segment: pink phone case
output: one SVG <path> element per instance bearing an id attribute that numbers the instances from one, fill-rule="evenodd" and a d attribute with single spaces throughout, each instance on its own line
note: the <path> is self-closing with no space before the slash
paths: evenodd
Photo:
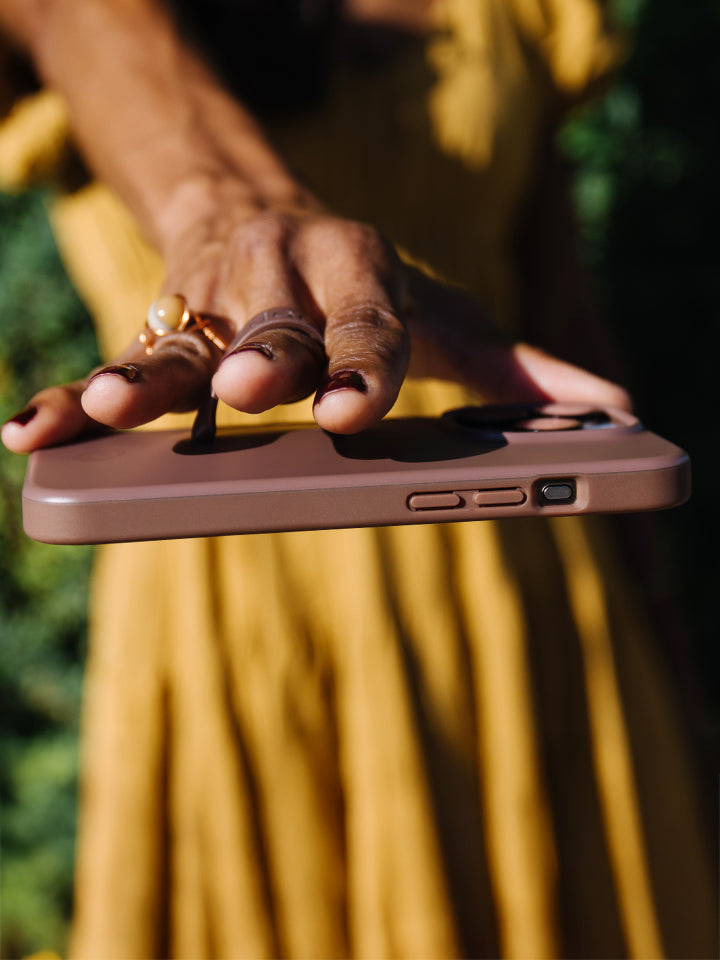
<path id="1" fill-rule="evenodd" d="M 690 495 L 689 458 L 680 448 L 644 429 L 636 419 L 625 412 L 556 405 L 466 408 L 436 418 L 388 419 L 361 434 L 340 437 L 306 425 L 283 425 L 219 432 L 213 444 L 199 444 L 182 431 L 138 431 L 109 434 L 31 454 L 23 491 L 24 528 L 31 538 L 53 543 L 98 543 L 262 532 L 476 520 L 497 517 L 549 516 L 662 509 L 683 503 Z"/>

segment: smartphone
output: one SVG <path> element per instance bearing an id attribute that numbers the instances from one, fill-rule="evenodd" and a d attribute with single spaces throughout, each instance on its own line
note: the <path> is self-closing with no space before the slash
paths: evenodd
<path id="1" fill-rule="evenodd" d="M 311 425 L 283 424 L 219 431 L 212 443 L 199 443 L 182 431 L 120 431 L 31 453 L 23 490 L 24 529 L 31 538 L 46 542 L 72 544 L 147 540 L 267 532 L 479 520 L 501 517 L 555 516 L 664 509 L 683 503 L 690 496 L 690 464 L 685 451 L 645 429 L 635 417 L 622 411 L 563 404 L 460 408 L 438 417 L 390 418 L 356 435 L 333 435 Z"/>

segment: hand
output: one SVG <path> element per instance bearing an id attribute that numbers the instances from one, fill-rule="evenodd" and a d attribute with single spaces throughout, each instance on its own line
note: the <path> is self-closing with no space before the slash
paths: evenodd
<path id="1" fill-rule="evenodd" d="M 492 400 L 573 399 L 627 406 L 624 391 L 527 347 L 501 341 L 480 310 L 465 297 L 403 266 L 394 251 L 369 227 L 334 217 L 301 185 L 244 106 L 227 93 L 178 31 L 163 6 L 144 0 L 77 0 L 71 4 L 30 4 L 9 0 L 0 14 L 27 47 L 42 78 L 66 97 L 75 138 L 90 171 L 118 193 L 161 253 L 168 270 L 165 293 L 182 293 L 194 314 L 210 314 L 224 342 L 246 347 L 223 354 L 201 332 L 164 335 L 150 357 L 136 340 L 115 363 L 82 382 L 40 392 L 23 413 L 4 426 L 2 437 L 8 447 L 20 453 L 75 437 L 102 424 L 125 429 L 153 420 L 164 412 L 193 409 L 208 394 L 211 382 L 220 399 L 242 411 L 257 412 L 316 392 L 314 415 L 321 426 L 334 432 L 356 432 L 386 415 L 396 397 L 411 357 L 415 373 L 455 378 Z M 237 336 L 254 316 L 278 306 L 301 311 L 324 339 L 324 355 L 313 339 L 290 329 L 264 332 L 260 342 L 237 344 Z"/>
<path id="2" fill-rule="evenodd" d="M 137 340 L 110 366 L 104 367 L 82 382 L 45 390 L 34 397 L 26 412 L 4 425 L 2 439 L 10 449 L 21 453 L 78 436 L 102 424 L 117 428 L 132 428 L 168 412 L 194 409 L 213 386 L 220 399 L 236 409 L 254 413 L 316 393 L 314 411 L 317 422 L 330 431 L 348 434 L 362 429 L 384 416 L 392 407 L 409 364 L 412 374 L 458 380 L 492 402 L 567 400 L 629 408 L 628 396 L 623 389 L 529 346 L 502 338 L 481 310 L 465 293 L 444 285 L 407 266 L 372 228 L 333 217 L 320 209 L 291 212 L 262 212 L 239 218 L 226 203 L 181 230 L 170 252 L 166 291 L 182 291 L 194 312 L 213 315 L 213 327 L 231 344 L 253 316 L 271 308 L 288 307 L 303 313 L 324 340 L 325 353 L 301 331 L 279 327 L 223 353 L 200 332 L 169 334 L 159 339 L 151 357 Z"/>

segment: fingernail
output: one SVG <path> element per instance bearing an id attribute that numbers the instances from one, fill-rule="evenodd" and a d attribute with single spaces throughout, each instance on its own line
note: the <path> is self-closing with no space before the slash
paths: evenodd
<path id="1" fill-rule="evenodd" d="M 31 405 L 16 414 L 4 422 L 8 424 L 13 423 L 22 426 L 27 425 L 36 415 L 38 411 L 38 407 L 34 405 Z"/>
<path id="2" fill-rule="evenodd" d="M 267 344 L 253 341 L 248 342 L 240 345 L 227 354 L 225 358 L 239 354 L 246 351 L 251 351 L 258 352 L 270 360 L 274 359 L 274 354 L 272 350 Z"/>
<path id="3" fill-rule="evenodd" d="M 341 370 L 332 375 L 328 380 L 325 385 L 321 387 L 318 393 L 318 400 L 322 399 L 330 393 L 338 390 L 347 389 L 352 389 L 362 393 L 366 393 L 368 389 L 367 383 L 361 374 L 353 370 Z"/>
<path id="4" fill-rule="evenodd" d="M 134 364 L 130 363 L 125 363 L 106 367 L 96 373 L 87 381 L 87 387 L 95 380 L 108 374 L 118 376 L 130 383 L 142 382 L 143 376 L 141 369 Z"/>

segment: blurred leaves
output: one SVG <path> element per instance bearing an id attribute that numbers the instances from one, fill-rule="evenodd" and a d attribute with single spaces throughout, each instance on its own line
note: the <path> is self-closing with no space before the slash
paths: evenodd
<path id="1" fill-rule="evenodd" d="M 2 919 L 3 955 L 7 957 L 25 956 L 29 950 L 51 946 L 60 951 L 64 948 L 72 897 L 72 873 L 77 771 L 77 736 L 71 731 L 52 735 L 39 735 L 31 740 L 4 741 L 1 754 L 3 769 L 12 772 L 12 791 L 10 802 L 6 801 L 3 819 L 3 864 Z"/>
<path id="2" fill-rule="evenodd" d="M 671 0 L 625 0 L 614 5 L 634 34 L 633 54 L 605 98 L 580 111 L 560 133 L 559 147 L 576 166 L 575 191 L 584 255 L 601 284 L 607 315 L 626 359 L 639 414 L 648 425 L 689 450 L 693 464 L 693 498 L 688 505 L 665 515 L 679 583 L 684 594 L 694 654 L 705 689 L 720 724 L 720 650 L 718 646 L 715 595 L 720 577 L 720 561 L 715 545 L 717 507 L 714 480 L 717 427 L 713 415 L 716 396 L 720 287 L 718 224 L 720 220 L 720 131 L 717 114 L 720 97 L 720 4 L 715 0 L 696 0 L 682 8 Z"/>
<path id="3" fill-rule="evenodd" d="M 2 805 L 2 859 L 0 865 L 3 957 L 18 957 L 40 949 L 64 950 L 72 897 L 72 877 L 78 762 L 77 733 L 85 641 L 88 580 L 92 554 L 88 548 L 42 545 L 29 540 L 22 531 L 20 505 L 25 459 L 0 449 L 0 801 Z M 42 194 L 31 193 L 20 196 L 0 195 L 0 415 L 3 420 L 24 406 L 33 392 L 49 384 L 78 377 L 98 361 L 91 322 L 64 274 L 48 225 Z"/>

